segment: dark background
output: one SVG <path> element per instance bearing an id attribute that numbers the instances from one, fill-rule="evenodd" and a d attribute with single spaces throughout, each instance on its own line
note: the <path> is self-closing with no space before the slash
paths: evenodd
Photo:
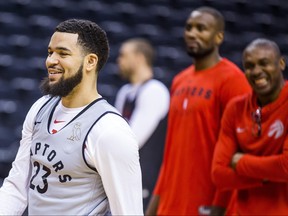
<path id="1" fill-rule="evenodd" d="M 233 61 L 242 68 L 241 61 L 242 50 L 252 40 L 258 37 L 270 38 L 278 43 L 284 56 L 288 54 L 288 2 L 284 0 L 133 0 L 51 0 L 47 1 L 33 0 L 0 0 L 0 179 L 6 177 L 16 153 L 21 135 L 22 125 L 26 114 L 31 105 L 41 96 L 38 86 L 41 79 L 46 76 L 45 61 L 47 54 L 47 46 L 54 29 L 59 22 L 69 18 L 82 18 L 94 21 L 107 31 L 111 47 L 110 57 L 107 64 L 100 73 L 98 87 L 100 92 L 112 105 L 119 87 L 125 82 L 118 77 L 116 59 L 120 44 L 126 39 L 133 37 L 144 37 L 150 40 L 157 52 L 157 57 L 154 69 L 156 78 L 162 81 L 169 87 L 174 75 L 192 63 L 191 58 L 186 55 L 182 36 L 186 19 L 192 10 L 200 6 L 211 6 L 221 10 L 226 20 L 226 26 L 225 41 L 221 48 L 221 55 Z"/>

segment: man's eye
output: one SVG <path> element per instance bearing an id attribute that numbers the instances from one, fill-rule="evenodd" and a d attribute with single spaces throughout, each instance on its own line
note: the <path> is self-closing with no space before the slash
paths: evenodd
<path id="1" fill-rule="evenodd" d="M 245 64 L 244 67 L 246 69 L 252 69 L 253 67 L 253 65 L 251 64 Z"/>
<path id="2" fill-rule="evenodd" d="M 192 27 L 191 25 L 186 25 L 185 28 L 187 31 L 190 31 Z"/>
<path id="3" fill-rule="evenodd" d="M 67 53 L 60 53 L 60 56 L 67 56 L 69 54 Z"/>
<path id="4" fill-rule="evenodd" d="M 264 67 L 268 65 L 270 63 L 266 61 L 262 61 L 261 63 L 260 61 L 260 65 Z"/>
<path id="5" fill-rule="evenodd" d="M 51 56 L 53 53 L 54 52 L 48 51 L 48 56 Z"/>
<path id="6" fill-rule="evenodd" d="M 200 26 L 197 26 L 198 31 L 202 31 L 206 29 L 205 28 L 203 25 L 198 25 Z"/>

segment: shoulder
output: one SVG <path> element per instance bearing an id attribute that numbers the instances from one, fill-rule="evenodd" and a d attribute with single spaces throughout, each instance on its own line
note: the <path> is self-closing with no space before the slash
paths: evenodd
<path id="1" fill-rule="evenodd" d="M 232 89 L 239 88 L 246 90 L 243 92 L 249 92 L 251 88 L 247 80 L 244 72 L 236 65 L 232 62 L 227 59 L 222 59 L 221 63 L 218 65 L 217 70 L 218 70 L 217 74 L 217 78 L 216 80 L 219 85 L 221 89 L 225 90 L 232 88 Z"/>
<path id="2" fill-rule="evenodd" d="M 243 111 L 243 110 L 245 106 L 250 100 L 252 96 L 252 94 L 251 93 L 248 93 L 240 95 L 234 97 L 229 101 L 227 105 L 227 109 L 231 109 Z"/>
<path id="3" fill-rule="evenodd" d="M 131 84 L 129 83 L 128 83 L 124 84 L 124 85 L 120 87 L 120 90 L 125 90 L 131 88 Z"/>
<path id="4" fill-rule="evenodd" d="M 144 86 L 150 86 L 161 87 L 166 88 L 164 84 L 160 81 L 156 79 L 152 79 L 150 80 L 146 83 L 145 84 Z"/>
<path id="5" fill-rule="evenodd" d="M 41 108 L 51 97 L 49 96 L 44 96 L 40 98 L 31 106 L 31 107 L 28 112 L 25 118 L 25 120 L 23 126 L 23 133 L 25 133 L 25 131 L 32 131 L 33 126 L 34 124 L 35 118 L 38 112 Z"/>
<path id="6" fill-rule="evenodd" d="M 35 102 L 34 103 L 31 107 L 29 111 L 29 113 L 33 113 L 31 112 L 35 113 L 33 112 L 37 113 L 40 109 L 51 97 L 46 95 L 44 96 L 43 96 L 40 98 Z"/>
<path id="7" fill-rule="evenodd" d="M 181 82 L 181 81 L 186 79 L 186 77 L 192 75 L 190 74 L 194 72 L 194 65 L 192 65 L 188 67 L 181 71 L 176 75 L 175 76 L 173 79 L 173 86 L 176 83 Z"/>
<path id="8" fill-rule="evenodd" d="M 141 88 L 141 92 L 148 92 L 152 93 L 151 92 L 155 94 L 159 93 L 162 94 L 168 93 L 169 95 L 169 91 L 168 89 L 161 81 L 154 79 L 151 80 L 144 84 Z"/>
<path id="9" fill-rule="evenodd" d="M 190 66 L 186 68 L 181 71 L 179 71 L 181 72 L 177 74 L 174 79 L 178 79 L 182 77 L 184 77 L 188 75 L 192 72 L 194 71 L 194 65 L 190 65 Z"/>
<path id="10" fill-rule="evenodd" d="M 123 84 L 125 85 L 121 86 L 117 94 L 119 95 L 122 94 L 126 94 L 126 92 L 128 92 L 131 88 L 131 84 L 130 83 L 126 83 L 128 84 Z"/>
<path id="11" fill-rule="evenodd" d="M 217 68 L 218 68 L 222 75 L 226 77 L 245 77 L 245 75 L 244 73 L 236 64 L 229 60 L 225 58 L 223 58 L 220 63 L 219 63 Z"/>
<path id="12" fill-rule="evenodd" d="M 107 113 L 94 125 L 89 135 L 91 141 L 92 140 L 98 147 L 96 148 L 106 149 L 111 147 L 112 148 L 117 148 L 125 146 L 125 147 L 129 146 L 133 146 L 138 148 L 138 143 L 137 143 L 135 134 L 132 131 L 130 127 L 126 121 L 123 117 L 117 114 L 113 113 Z"/>
<path id="13" fill-rule="evenodd" d="M 105 134 L 103 133 L 110 134 L 116 134 L 126 131 L 129 133 L 131 132 L 131 129 L 128 123 L 127 122 L 119 113 L 115 112 L 109 112 L 102 116 L 97 122 L 94 127 L 97 133 L 100 134 Z"/>

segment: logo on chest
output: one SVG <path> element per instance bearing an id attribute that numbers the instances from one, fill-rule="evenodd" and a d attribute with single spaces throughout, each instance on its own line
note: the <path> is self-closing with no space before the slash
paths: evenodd
<path id="1" fill-rule="evenodd" d="M 269 137 L 273 137 L 273 135 L 275 139 L 277 139 L 282 136 L 282 135 L 284 132 L 284 126 L 281 120 L 277 120 L 270 126 L 268 134 Z"/>
<path id="2" fill-rule="evenodd" d="M 71 136 L 67 138 L 68 140 L 75 141 L 79 141 L 81 138 L 81 123 L 77 122 L 74 126 L 71 133 Z"/>

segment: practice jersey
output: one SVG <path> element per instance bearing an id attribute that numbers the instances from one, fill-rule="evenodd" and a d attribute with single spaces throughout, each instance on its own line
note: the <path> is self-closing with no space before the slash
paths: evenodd
<path id="1" fill-rule="evenodd" d="M 95 101 L 88 106 L 63 128 L 54 134 L 51 134 L 49 129 L 52 118 L 53 111 L 61 98 L 51 98 L 41 109 L 35 120 L 31 149 L 32 177 L 30 182 L 29 199 L 29 213 L 33 215 L 42 215 L 46 213 L 48 208 L 50 213 L 58 213 L 65 212 L 65 214 L 88 215 L 97 212 L 97 214 L 105 214 L 109 212 L 109 207 L 108 200 L 101 181 L 101 177 L 95 168 L 91 167 L 87 162 L 84 156 L 85 142 L 86 137 L 93 126 L 103 116 L 108 113 L 118 114 L 115 109 L 104 100 Z"/>
<path id="2" fill-rule="evenodd" d="M 0 214 L 9 215 L 22 214 L 27 204 L 27 200 L 29 196 L 29 214 L 44 215 L 90 215 L 105 214 L 110 212 L 114 215 L 143 215 L 141 173 L 138 150 L 138 144 L 128 124 L 118 112 L 103 99 L 98 99 L 85 107 L 70 121 L 56 132 L 52 128 L 55 122 L 59 123 L 61 119 L 52 119 L 53 113 L 59 113 L 60 101 L 55 98 L 44 96 L 37 101 L 28 112 L 23 126 L 22 137 L 19 149 L 11 170 L 0 189 Z M 69 108 L 70 112 L 79 109 Z"/>
<path id="3" fill-rule="evenodd" d="M 161 164 L 165 140 L 167 121 L 167 114 L 169 107 L 169 91 L 163 83 L 155 79 L 149 79 L 142 83 L 134 85 L 129 83 L 123 86 L 118 92 L 115 103 L 115 107 L 122 113 L 123 117 L 127 119 L 132 129 L 138 137 L 140 150 L 139 151 L 142 174 L 143 194 L 143 208 L 146 209 L 155 185 Z"/>
<path id="4" fill-rule="evenodd" d="M 288 215 L 288 161 L 287 157 L 288 143 L 288 136 L 287 132 L 288 126 L 288 83 L 286 83 L 276 100 L 268 104 L 261 108 L 257 105 L 257 98 L 255 93 L 235 98 L 227 107 L 223 116 L 221 132 L 216 147 L 213 162 L 212 173 L 217 186 L 222 189 L 238 189 L 238 193 L 236 206 L 238 215 Z M 244 156 L 238 161 L 235 172 L 230 166 L 231 159 L 235 152 L 243 152 Z"/>
<path id="5" fill-rule="evenodd" d="M 155 194 L 160 196 L 158 211 L 158 215 L 197 215 L 200 207 L 212 205 L 216 189 L 211 179 L 211 166 L 214 149 L 216 144 L 220 127 L 220 123 L 223 112 L 228 101 L 237 95 L 243 94 L 251 90 L 243 72 L 234 64 L 226 59 L 222 59 L 221 61 L 211 68 L 196 72 L 194 66 L 190 66 L 175 77 L 171 87 L 171 99 L 169 111 L 167 132 L 164 156 L 160 175 L 158 179 Z"/>
<path id="6" fill-rule="evenodd" d="M 164 119 L 167 115 L 169 107 L 169 91 L 163 83 L 158 80 L 154 79 L 150 79 L 143 83 L 135 84 L 127 84 L 121 87 L 117 94 L 115 101 L 115 107 L 128 121 L 139 142 L 139 148 L 143 147 L 147 141 L 151 136 L 157 127 L 160 121 Z M 157 106 L 157 109 L 154 107 Z"/>

